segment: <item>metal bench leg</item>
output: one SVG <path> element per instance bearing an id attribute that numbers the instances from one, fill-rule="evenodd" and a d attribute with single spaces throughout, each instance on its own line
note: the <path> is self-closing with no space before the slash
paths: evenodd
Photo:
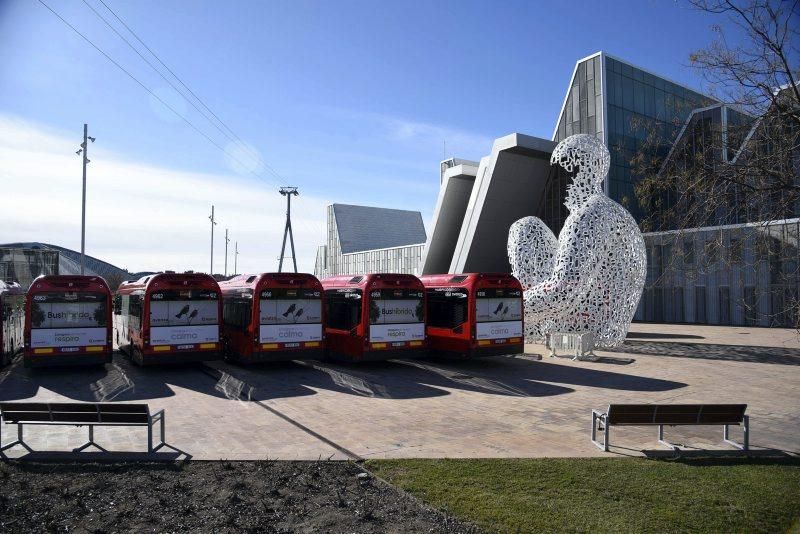
<path id="1" fill-rule="evenodd" d="M 597 447 L 606 452 L 609 450 L 609 425 L 605 421 L 606 414 L 595 411 L 597 410 L 592 410 L 592 417 L 591 440 Z M 596 434 L 599 424 L 603 424 L 604 439 L 602 443 L 598 442 L 596 438 Z"/>
<path id="2" fill-rule="evenodd" d="M 743 443 L 741 444 L 729 438 L 729 425 L 723 425 L 723 441 L 733 446 L 738 449 L 745 451 L 749 451 L 749 416 L 744 414 L 742 423 L 743 431 Z"/>
<path id="3" fill-rule="evenodd" d="M 81 452 L 86 449 L 93 446 L 102 452 L 108 452 L 107 450 L 97 444 L 94 440 L 94 425 L 88 425 L 89 429 L 89 441 L 80 447 L 73 449 L 73 452 Z"/>
<path id="4" fill-rule="evenodd" d="M 24 442 L 23 435 L 23 423 L 17 423 L 17 440 L 16 440 L 5 445 L 1 445 L 2 441 L 0 433 L 0 453 L 17 445 L 20 445 L 24 448 L 30 453 L 35 452 L 28 444 Z"/>
<path id="5" fill-rule="evenodd" d="M 165 438 L 165 415 L 164 410 L 161 410 L 154 415 L 149 416 L 149 423 L 147 428 L 148 432 L 148 453 L 154 453 L 166 445 Z M 154 447 L 153 444 L 153 426 L 157 419 L 160 426 L 160 443 Z"/>
<path id="6" fill-rule="evenodd" d="M 663 425 L 658 425 L 658 442 L 676 451 L 680 450 L 678 446 L 664 440 Z"/>

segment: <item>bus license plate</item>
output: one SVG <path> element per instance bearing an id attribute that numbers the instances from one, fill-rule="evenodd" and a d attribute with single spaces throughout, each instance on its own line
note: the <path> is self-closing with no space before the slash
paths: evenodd
<path id="1" fill-rule="evenodd" d="M 194 347 L 195 346 L 190 344 L 188 345 L 179 345 L 175 348 L 178 350 L 181 350 L 190 349 Z"/>
<path id="2" fill-rule="evenodd" d="M 405 342 L 393 342 L 392 345 L 394 347 L 403 347 L 405 344 Z"/>
<path id="3" fill-rule="evenodd" d="M 297 348 L 301 345 L 298 343 L 285 343 L 284 346 L 286 348 Z"/>
<path id="4" fill-rule="evenodd" d="M 76 352 L 80 349 L 76 347 L 72 347 L 70 348 L 62 348 L 61 347 L 60 352 Z"/>
<path id="5" fill-rule="evenodd" d="M 507 342 L 507 339 L 496 339 L 495 342 L 497 344 L 502 344 Z"/>

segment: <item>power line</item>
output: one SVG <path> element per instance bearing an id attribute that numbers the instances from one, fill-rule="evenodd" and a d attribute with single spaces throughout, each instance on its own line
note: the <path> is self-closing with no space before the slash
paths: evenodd
<path id="1" fill-rule="evenodd" d="M 197 100 L 236 140 L 240 142 L 242 147 L 249 152 L 252 158 L 260 163 L 276 177 L 283 182 L 287 182 L 279 173 L 264 160 L 258 152 L 253 149 L 243 140 L 178 76 L 141 37 L 103 0 L 98 0 L 158 62 L 162 66 L 184 87 L 189 94 Z M 166 78 L 163 74 L 141 55 L 138 50 L 134 47 L 112 27 L 112 29 L 118 35 L 163 78 L 180 94 L 188 101 L 210 122 L 214 124 L 207 115 L 203 113 L 180 91 L 171 83 Z M 306 230 L 311 230 L 305 222 L 301 219 L 301 223 Z M 92 8 L 93 11 L 110 27 L 109 23 Z M 248 171 L 257 176 L 262 176 L 252 171 Z M 275 185 L 278 185 L 274 181 L 268 180 Z M 225 135 L 219 127 L 215 125 L 221 132 Z M 87 4 L 87 0 L 82 1 Z"/>
<path id="2" fill-rule="evenodd" d="M 185 95 L 154 65 L 127 39 L 105 18 L 90 4 L 86 0 L 82 0 L 85 5 L 119 37 L 154 71 L 178 93 L 185 98 Z M 197 111 L 230 140 L 234 142 L 234 138 L 210 119 L 196 104 L 189 99 L 186 99 L 188 103 L 192 105 Z"/>
<path id="3" fill-rule="evenodd" d="M 270 165 L 263 160 L 259 154 L 249 147 L 249 145 L 244 141 L 183 81 L 138 35 L 107 3 L 103 0 L 99 0 L 103 5 L 133 36 L 186 90 L 195 99 L 230 133 L 230 135 L 223 130 L 217 125 L 189 99 L 187 99 L 200 113 L 222 133 L 232 141 L 236 140 L 249 152 L 251 156 L 265 167 L 276 177 L 282 181 L 286 181 Z M 123 37 L 115 29 L 113 30 L 141 56 L 159 75 L 170 83 L 171 87 L 184 96 L 173 84 L 166 79 L 161 72 L 154 67 Z M 92 9 L 107 25 L 109 23 L 92 8 Z M 86 0 L 82 1 L 87 4 Z"/>
<path id="4" fill-rule="evenodd" d="M 73 31 L 99 52 L 107 59 L 174 114 L 223 153 L 241 165 L 246 170 L 258 178 L 264 179 L 275 185 L 279 184 L 249 169 L 247 165 L 234 155 L 229 152 L 212 138 L 193 123 L 186 117 L 176 110 L 155 93 L 142 82 L 98 46 L 85 35 L 66 20 L 58 13 L 42 0 L 37 0 Z M 273 173 L 282 180 L 284 179 L 273 170 Z M 271 168 L 262 161 L 265 166 Z"/>
<path id="5" fill-rule="evenodd" d="M 249 169 L 247 165 L 234 155 L 229 152 L 212 138 L 187 118 L 166 102 L 124 67 L 68 21 L 46 3 L 42 0 L 37 1 L 47 9 L 63 23 L 109 61 L 149 94 L 195 131 L 223 153 L 241 165 L 246 170 L 258 178 L 265 179 L 275 185 L 279 184 Z M 277 177 L 283 181 L 284 179 L 271 167 L 259 158 L 260 162 L 267 168 Z M 164 65 L 182 85 L 186 86 L 169 68 Z M 142 42 L 143 45 L 163 64 L 159 58 Z M 232 132 L 246 148 L 248 145 Z M 199 98 L 195 95 L 204 107 L 207 107 Z M 307 225 L 301 219 L 301 223 L 308 229 Z M 194 95 L 194 94 L 187 86 L 187 90 Z M 209 108 L 209 112 L 216 116 Z M 106 4 L 100 0 L 104 5 L 108 8 Z M 116 17 L 124 24 L 115 14 Z"/>

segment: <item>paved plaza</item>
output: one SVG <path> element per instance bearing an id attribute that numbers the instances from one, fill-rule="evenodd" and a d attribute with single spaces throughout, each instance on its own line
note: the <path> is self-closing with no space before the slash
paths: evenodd
<path id="1" fill-rule="evenodd" d="M 105 368 L 28 370 L 18 361 L 0 371 L 0 401 L 109 401 L 149 403 L 151 411 L 166 409 L 167 441 L 173 449 L 163 449 L 155 456 L 169 458 L 183 452 L 195 459 L 342 459 L 416 457 L 567 457 L 641 454 L 660 448 L 654 428 L 612 428 L 610 453 L 601 452 L 589 442 L 590 409 L 603 409 L 610 403 L 747 403 L 751 421 L 751 447 L 794 454 L 800 451 L 800 336 L 793 330 L 641 324 L 633 324 L 626 344 L 612 352 L 598 352 L 598 362 L 548 358 L 545 347 L 530 344 L 525 355 L 474 360 L 409 360 L 350 365 L 315 362 L 268 364 L 246 368 L 224 362 L 174 367 L 136 367 L 120 354 Z M 26 426 L 26 440 L 37 451 L 69 451 L 85 442 L 86 428 Z M 687 448 L 730 449 L 722 441 L 720 427 L 666 428 L 666 438 Z M 95 440 L 112 451 L 145 451 L 146 433 L 143 429 L 97 428 Z M 17 434 L 14 426 L 3 425 L 3 443 Z M 7 451 L 12 458 L 26 452 L 18 447 Z"/>

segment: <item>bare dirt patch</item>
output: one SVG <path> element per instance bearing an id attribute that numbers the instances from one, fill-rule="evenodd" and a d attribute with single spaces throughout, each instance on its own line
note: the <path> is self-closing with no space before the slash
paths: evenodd
<path id="1" fill-rule="evenodd" d="M 222 462 L 77 464 L 12 462 L 0 464 L 0 532 L 163 532 L 167 531 L 220 532 L 476 532 L 475 528 L 425 506 L 409 496 L 363 472 L 357 465 L 347 462 L 277 462 Z"/>

